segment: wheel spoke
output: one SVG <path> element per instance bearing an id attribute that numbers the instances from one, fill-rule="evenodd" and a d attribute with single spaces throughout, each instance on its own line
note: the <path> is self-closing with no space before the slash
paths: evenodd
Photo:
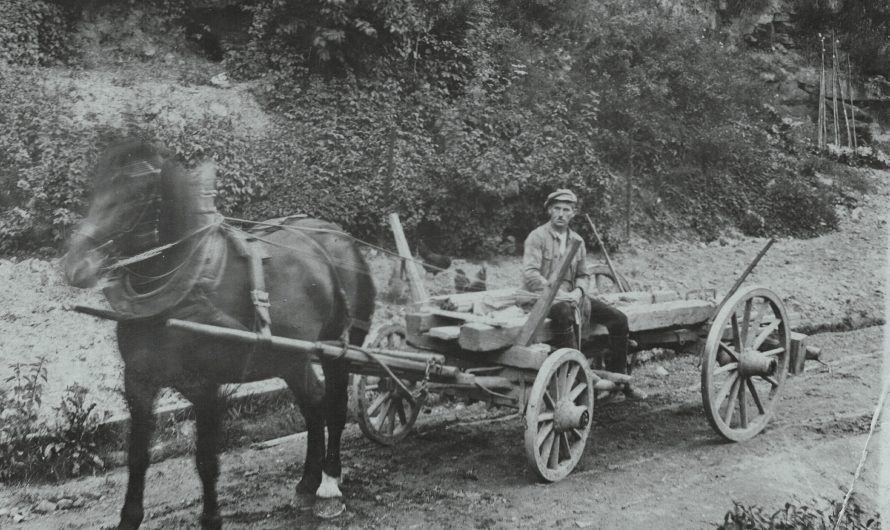
<path id="1" fill-rule="evenodd" d="M 747 408 L 746 400 L 745 395 L 745 384 L 739 384 L 738 393 L 739 407 L 740 425 L 742 429 L 746 429 L 748 427 Z"/>
<path id="2" fill-rule="evenodd" d="M 382 393 L 378 395 L 378 396 L 368 409 L 367 414 L 369 417 L 374 416 L 377 411 L 389 397 L 389 393 Z"/>
<path id="3" fill-rule="evenodd" d="M 748 388 L 754 402 L 758 410 L 761 415 L 765 414 L 765 410 L 760 399 L 752 380 L 747 378 L 746 383 Z"/>
<path id="4" fill-rule="evenodd" d="M 567 392 L 567 377 L 568 365 L 564 364 L 558 368 L 554 378 L 556 383 L 556 400 L 559 401 L 563 399 Z"/>
<path id="5" fill-rule="evenodd" d="M 543 412 L 539 414 L 537 419 L 539 423 L 541 422 L 548 421 L 552 421 L 554 417 L 554 412 L 550 411 L 551 412 Z"/>
<path id="6" fill-rule="evenodd" d="M 537 448 L 541 449 L 543 445 L 553 433 L 554 426 L 552 422 L 541 427 L 537 434 L 535 441 Z M 542 454 L 549 452 L 549 447 L 546 451 L 542 451 Z"/>
<path id="7" fill-rule="evenodd" d="M 558 465 L 559 459 L 560 443 L 562 443 L 558 440 L 559 434 L 555 432 L 553 438 L 554 442 L 550 446 L 550 450 L 548 460 L 548 467 L 554 468 Z"/>
<path id="8" fill-rule="evenodd" d="M 741 342 L 739 325 L 737 313 L 733 312 L 731 317 L 732 335 L 732 339 L 734 347 L 738 351 L 742 351 L 742 346 Z"/>
<path id="9" fill-rule="evenodd" d="M 391 405 L 391 401 L 385 399 L 384 403 L 384 407 L 381 413 L 373 419 L 372 418 L 372 423 L 377 431 L 381 431 L 384 423 L 386 421 Z"/>
<path id="10" fill-rule="evenodd" d="M 573 385 L 581 368 L 581 366 L 577 364 L 572 364 L 568 371 L 568 374 L 566 380 L 566 389 L 570 389 Z"/>
<path id="11" fill-rule="evenodd" d="M 717 375 L 729 371 L 734 370 L 738 368 L 738 362 L 732 362 L 725 365 L 719 367 L 714 370 L 712 374 Z"/>
<path id="12" fill-rule="evenodd" d="M 741 344 L 740 351 L 747 349 L 752 329 L 751 326 L 751 313 L 753 302 L 753 298 L 750 298 L 745 301 L 743 316 L 743 322 L 742 335 L 740 338 Z"/>
<path id="13" fill-rule="evenodd" d="M 569 431 L 571 432 L 577 437 L 579 441 L 584 439 L 583 432 L 576 428 L 573 428 Z"/>
<path id="14" fill-rule="evenodd" d="M 776 381 L 773 377 L 767 376 L 761 376 L 761 378 L 768 382 L 774 387 L 778 387 L 779 385 L 778 381 Z"/>
<path id="15" fill-rule="evenodd" d="M 404 405 L 404 400 L 400 399 L 396 402 L 396 410 L 398 414 L 400 422 L 403 426 L 408 424 L 407 416 Z"/>
<path id="16" fill-rule="evenodd" d="M 726 353 L 732 357 L 733 361 L 738 362 L 739 358 L 739 355 L 736 350 L 734 350 L 727 345 L 721 341 L 718 344 L 718 348 Z"/>
<path id="17" fill-rule="evenodd" d="M 387 423 L 387 433 L 391 435 L 395 432 L 396 408 L 395 406 L 390 406 L 387 415 L 388 422 Z"/>
<path id="18" fill-rule="evenodd" d="M 572 456 L 571 446 L 568 439 L 568 432 L 563 432 L 559 434 L 560 438 L 560 441 L 562 452 L 567 458 Z"/>
<path id="19" fill-rule="evenodd" d="M 729 427 L 735 412 L 736 403 L 738 396 L 737 390 L 742 378 L 738 378 L 734 381 L 730 391 L 729 401 L 726 409 L 723 416 L 724 422 Z"/>
<path id="20" fill-rule="evenodd" d="M 577 398 L 587 389 L 587 382 L 581 382 L 576 386 L 572 389 L 569 395 L 569 399 L 573 404 Z"/>
<path id="21" fill-rule="evenodd" d="M 725 399 L 731 388 L 733 388 L 735 383 L 739 378 L 739 376 L 737 372 L 731 374 L 729 378 L 725 381 L 723 385 L 715 396 L 714 404 L 717 411 L 720 407 Z"/>
<path id="22" fill-rule="evenodd" d="M 759 348 L 767 338 L 770 335 L 781 325 L 781 320 L 776 319 L 763 328 L 755 339 L 751 346 L 752 349 L 759 349 Z"/>
<path id="23" fill-rule="evenodd" d="M 556 403 L 550 394 L 549 391 L 545 390 L 542 395 L 545 406 L 551 410 L 555 410 L 556 406 Z"/>

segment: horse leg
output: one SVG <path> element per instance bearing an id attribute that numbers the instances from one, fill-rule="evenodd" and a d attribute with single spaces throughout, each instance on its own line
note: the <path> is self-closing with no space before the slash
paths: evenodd
<path id="1" fill-rule="evenodd" d="M 297 496 L 308 503 L 314 500 L 314 495 L 322 479 L 322 467 L 325 449 L 324 428 L 323 393 L 322 386 L 310 364 L 306 362 L 290 373 L 284 375 L 283 378 L 294 395 L 306 423 L 307 433 L 307 446 L 302 476 L 296 487 Z"/>
<path id="2" fill-rule="evenodd" d="M 184 396 L 193 403 L 196 422 L 196 465 L 203 489 L 203 510 L 200 520 L 202 530 L 218 530 L 222 528 L 222 519 L 219 512 L 217 489 L 217 482 L 219 474 L 219 464 L 218 453 L 223 411 L 223 400 L 219 397 L 217 384 L 206 384 L 197 389 L 180 389 Z"/>
<path id="3" fill-rule="evenodd" d="M 327 519 L 339 516 L 345 509 L 339 485 L 341 474 L 340 446 L 342 433 L 346 422 L 347 411 L 348 365 L 341 360 L 322 361 L 325 378 L 325 422 L 328 434 L 327 449 L 324 460 L 320 484 L 316 492 L 316 499 L 314 510 L 316 516 Z"/>
<path id="4" fill-rule="evenodd" d="M 340 453 L 341 449 L 341 439 L 347 418 L 349 374 L 348 363 L 342 360 L 330 360 L 322 362 L 325 378 L 325 417 L 328 435 L 327 446 L 322 475 L 322 481 L 316 494 L 315 514 L 322 518 L 330 518 L 338 516 L 345 510 L 339 485 L 342 473 Z M 367 333 L 359 328 L 351 328 L 349 339 L 351 344 L 361 346 Z"/>
<path id="5" fill-rule="evenodd" d="M 154 427 L 154 417 L 152 411 L 152 406 L 158 387 L 145 382 L 141 377 L 125 370 L 125 397 L 131 417 L 131 421 L 128 454 L 128 484 L 124 505 L 121 512 L 118 530 L 134 530 L 139 528 L 144 516 L 143 499 L 146 473 L 150 462 L 149 451 L 150 438 Z"/>

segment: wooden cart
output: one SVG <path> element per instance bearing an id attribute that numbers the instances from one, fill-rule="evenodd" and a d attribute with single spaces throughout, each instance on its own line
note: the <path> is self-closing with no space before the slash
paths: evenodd
<path id="1" fill-rule="evenodd" d="M 528 461 L 538 476 L 545 481 L 557 481 L 567 476 L 579 461 L 589 435 L 596 399 L 630 382 L 630 376 L 595 369 L 596 338 L 607 334 L 604 327 L 592 327 L 583 338 L 581 350 L 566 348 L 554 350 L 547 344 L 551 334 L 546 314 L 555 293 L 543 293 L 528 315 L 518 307 L 527 301 L 528 293 L 508 289 L 430 297 L 406 315 L 406 327 L 388 326 L 379 332 L 373 348 L 392 353 L 413 349 L 413 355 L 429 354 L 428 367 L 447 367 L 447 374 L 432 368 L 420 373 L 405 373 L 400 384 L 369 366 L 355 382 L 358 424 L 369 438 L 387 446 L 398 442 L 411 432 L 427 392 L 444 392 L 515 408 L 524 413 L 525 449 Z M 701 394 L 706 415 L 713 428 L 725 439 L 738 442 L 751 438 L 765 428 L 776 408 L 790 363 L 801 365 L 805 356 L 804 335 L 791 332 L 787 313 L 779 296 L 759 285 L 739 288 L 740 280 L 731 294 L 719 302 L 714 291 L 682 293 L 671 291 L 608 293 L 598 298 L 619 308 L 627 315 L 632 342 L 638 351 L 659 347 L 696 351 L 701 354 Z"/>

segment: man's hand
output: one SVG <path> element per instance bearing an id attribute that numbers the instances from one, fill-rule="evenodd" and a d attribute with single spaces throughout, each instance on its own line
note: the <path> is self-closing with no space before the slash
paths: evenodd
<path id="1" fill-rule="evenodd" d="M 583 296 L 583 290 L 579 288 L 576 288 L 569 292 L 568 292 L 563 289 L 559 289 L 558 297 L 559 299 L 570 300 L 575 304 L 579 304 Z"/>

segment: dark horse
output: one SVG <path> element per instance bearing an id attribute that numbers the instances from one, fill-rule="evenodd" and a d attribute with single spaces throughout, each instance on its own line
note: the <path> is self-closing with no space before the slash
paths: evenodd
<path id="1" fill-rule="evenodd" d="M 274 335 L 314 341 L 347 338 L 351 344 L 362 344 L 373 309 L 375 293 L 368 266 L 354 243 L 333 224 L 311 219 L 284 221 L 284 227 L 264 229 L 253 242 L 238 243 L 236 231 L 222 222 L 213 205 L 213 169 L 206 167 L 189 174 L 164 149 L 134 139 L 111 147 L 100 156 L 95 169 L 94 193 L 89 214 L 72 237 L 62 264 L 70 285 L 88 288 L 109 271 L 115 271 L 105 295 L 116 310 L 120 305 L 125 318 L 117 324 L 118 346 L 124 362 L 125 397 L 132 418 L 128 458 L 129 478 L 119 529 L 136 529 L 143 519 L 143 494 L 153 422 L 152 403 L 160 387 L 173 387 L 193 403 L 196 419 L 196 462 L 203 488 L 202 528 L 221 528 L 216 486 L 219 472 L 218 452 L 223 404 L 218 393 L 219 385 L 281 377 L 294 393 L 307 425 L 307 452 L 297 494 L 315 496 L 315 513 L 321 517 L 338 515 L 344 509 L 338 484 L 341 472 L 340 439 L 346 420 L 348 368 L 344 360 L 323 360 L 324 385 L 317 379 L 308 356 L 202 337 L 164 326 L 168 317 L 247 330 L 253 329 L 261 313 L 251 297 L 258 291 L 250 280 L 248 245 L 256 245 L 262 255 L 262 274 L 269 297 L 271 331 Z M 208 267 L 214 256 L 220 265 Z M 327 450 L 324 433 L 328 429 Z"/>

